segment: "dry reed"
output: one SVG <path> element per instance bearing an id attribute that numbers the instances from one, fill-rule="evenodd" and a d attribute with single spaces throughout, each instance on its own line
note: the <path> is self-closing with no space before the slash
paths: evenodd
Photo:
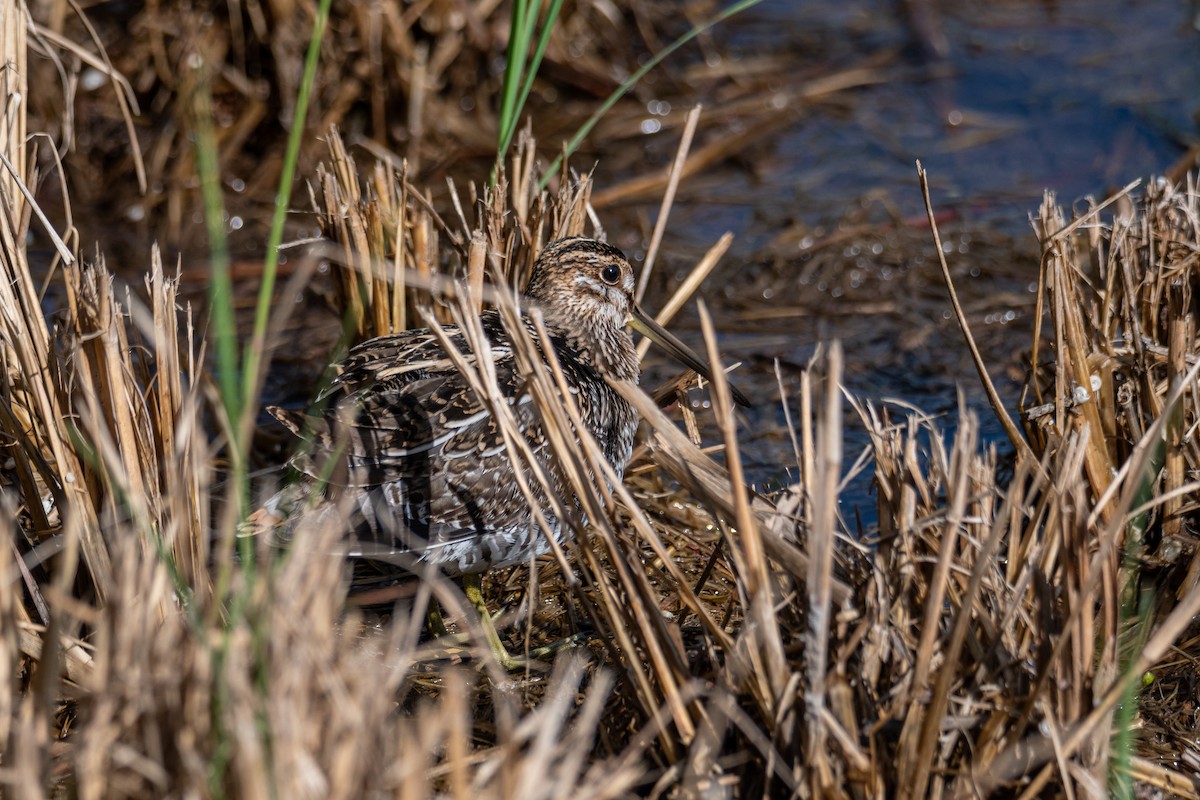
<path id="1" fill-rule="evenodd" d="M 507 319 L 555 451 L 589 520 L 565 554 L 489 576 L 487 594 L 529 646 L 590 630 L 589 644 L 561 657 L 548 674 L 503 675 L 491 662 L 468 615 L 459 615 L 475 671 L 419 641 L 419 623 L 402 615 L 384 624 L 344 607 L 345 583 L 334 526 L 282 557 L 261 546 L 255 569 L 234 558 L 215 521 L 231 488 L 221 483 L 224 440 L 204 370 L 205 338 L 176 297 L 177 282 L 152 253 L 145 291 L 121 288 L 99 258 L 82 265 L 69 250 L 57 278 L 66 304 L 52 329 L 30 275 L 24 226 L 39 223 L 20 188 L 37 182 L 21 123 L 5 129 L 0 224 L 0 423 L 5 451 L 0 511 L 17 521 L 0 555 L 0 783 L 12 797 L 375 797 L 848 797 L 1107 796 L 1125 775 L 1185 797 L 1197 797 L 1195 729 L 1188 714 L 1200 641 L 1189 623 L 1200 607 L 1194 534 L 1197 406 L 1194 298 L 1200 219 L 1196 190 L 1157 183 L 1105 223 L 1095 208 L 1069 224 L 1048 197 L 1037 219 L 1048 335 L 1034 342 L 1034 368 L 1022 417 L 1032 452 L 1006 472 L 965 411 L 952 441 L 916 410 L 849 399 L 871 438 L 879 526 L 867 542 L 850 537 L 841 517 L 843 364 L 854 357 L 833 344 L 816 355 L 790 404 L 801 479 L 773 501 L 749 491 L 740 478 L 737 423 L 723 378 L 711 388 L 723 463 L 718 463 L 639 387 L 618 385 L 646 422 L 624 482 L 617 480 L 583 429 L 555 364 L 515 324 L 511 289 L 522 285 L 541 246 L 558 236 L 596 231 L 590 180 L 564 174 L 554 195 L 536 190 L 533 141 L 524 136 L 497 188 L 457 191 L 443 214 L 400 166 L 377 166 L 363 178 L 335 131 L 311 196 L 355 339 L 418 324 L 460 324 L 470 345 L 459 366 L 500 421 L 529 486 L 540 480 L 490 373 L 475 313 L 487 301 Z M 1113 736 L 1141 683 L 1143 739 L 1114 749 Z M 5 5 L 0 39 L 22 54 L 0 81 L 23 77 L 22 24 Z M 432 580 L 418 596 L 460 606 L 454 587 Z M 437 49 L 422 55 L 427 73 L 449 68 Z M 711 358 L 719 362 L 711 321 L 701 313 Z"/>

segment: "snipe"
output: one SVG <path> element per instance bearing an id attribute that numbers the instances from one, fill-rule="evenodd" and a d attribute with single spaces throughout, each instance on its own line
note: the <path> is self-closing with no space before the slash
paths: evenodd
<path id="1" fill-rule="evenodd" d="M 350 556 L 414 570 L 428 564 L 451 576 L 463 576 L 468 597 L 481 611 L 490 643 L 506 667 L 519 663 L 504 651 L 482 605 L 478 577 L 486 570 L 527 561 L 550 550 L 550 544 L 533 519 L 529 503 L 518 486 L 500 428 L 429 329 L 418 329 L 372 339 L 356 346 L 339 366 L 339 374 L 317 399 L 324 412 L 309 416 L 272 407 L 271 414 L 308 443 L 305 454 L 291 461 L 303 477 L 268 501 L 256 516 L 260 530 L 265 523 L 287 539 L 303 524 L 327 522 L 332 514 L 351 536 Z M 702 360 L 645 314 L 634 302 L 634 275 L 630 263 L 616 247 L 586 238 L 568 238 L 548 244 L 537 260 L 526 291 L 527 302 L 540 308 L 554 350 L 586 425 L 619 476 L 630 458 L 638 419 L 635 411 L 606 381 L 604 376 L 638 382 L 638 357 L 626 326 L 633 324 L 692 369 L 711 377 Z M 514 358 L 512 343 L 496 311 L 482 314 L 482 330 L 488 338 L 498 383 L 531 450 L 559 497 L 571 497 L 570 485 L 552 454 L 542 423 Z M 474 357 L 462 331 L 453 325 L 444 329 L 452 344 L 469 359 Z M 563 521 L 548 516 L 549 527 L 560 543 L 572 530 Z M 537 500 L 544 500 L 542 485 L 530 479 Z M 739 392 L 737 402 L 749 404 Z"/>

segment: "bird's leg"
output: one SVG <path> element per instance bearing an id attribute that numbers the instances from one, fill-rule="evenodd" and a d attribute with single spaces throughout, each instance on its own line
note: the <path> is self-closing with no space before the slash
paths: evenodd
<path id="1" fill-rule="evenodd" d="M 432 638 L 436 639 L 440 639 L 448 635 L 448 631 L 443 620 L 442 611 L 439 601 L 434 597 L 430 597 L 429 604 L 427 610 L 426 621 L 427 627 Z"/>
<path id="2" fill-rule="evenodd" d="M 534 662 L 529 659 L 519 658 L 510 654 L 500 638 L 484 601 L 482 593 L 482 577 L 478 574 L 465 574 L 462 578 L 464 592 L 468 600 L 478 612 L 483 630 L 489 646 L 502 667 L 507 670 L 513 670 L 524 667 Z"/>
<path id="3" fill-rule="evenodd" d="M 482 596 L 482 580 L 480 574 L 464 575 L 462 579 L 464 592 L 468 600 L 475 608 L 479 614 L 485 636 L 492 651 L 503 668 L 507 670 L 512 670 L 528 667 L 547 668 L 539 659 L 554 655 L 560 651 L 584 643 L 591 635 L 587 633 L 575 634 L 552 644 L 534 649 L 525 656 L 515 656 L 511 654 L 500 639 Z"/>

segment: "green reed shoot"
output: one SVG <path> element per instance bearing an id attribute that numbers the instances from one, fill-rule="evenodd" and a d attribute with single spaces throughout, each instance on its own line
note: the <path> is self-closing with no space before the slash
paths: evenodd
<path id="1" fill-rule="evenodd" d="M 208 297 L 216 348 L 218 385 L 228 418 L 233 425 L 241 415 L 239 366 L 236 326 L 233 311 L 233 297 L 227 236 L 225 228 L 225 208 L 221 190 L 218 152 L 212 120 L 211 86 L 206 71 L 211 68 L 205 63 L 196 68 L 198 80 L 192 97 L 196 131 L 195 156 L 210 250 L 209 257 L 210 276 Z"/>
<path id="2" fill-rule="evenodd" d="M 305 60 L 303 75 L 297 94 L 293 119 L 286 146 L 284 160 L 269 233 L 262 280 L 256 308 L 252 338 L 245 357 L 244 406 L 249 409 L 256 409 L 262 383 L 260 374 L 267 327 L 280 258 L 279 253 L 292 189 L 321 47 L 330 12 L 331 0 L 320 0 Z"/>
<path id="3" fill-rule="evenodd" d="M 293 120 L 287 141 L 268 239 L 251 340 L 245 349 L 239 364 L 236 327 L 232 307 L 232 291 L 217 147 L 212 126 L 211 93 L 206 79 L 200 79 L 194 98 L 197 134 L 196 157 L 210 247 L 210 302 L 217 353 L 219 390 L 230 424 L 232 440 L 230 450 L 232 476 L 240 510 L 246 511 L 249 497 L 245 464 L 249 445 L 249 434 L 259 397 L 267 328 L 280 259 L 279 250 L 281 243 L 322 42 L 329 18 L 331 0 L 321 0 L 318 6 L 297 95 Z"/>
<path id="4" fill-rule="evenodd" d="M 220 188 L 218 151 L 212 126 L 211 95 L 206 81 L 201 81 L 196 92 L 197 159 L 210 244 L 210 302 L 217 347 L 219 388 L 230 426 L 231 479 L 240 519 L 248 512 L 249 480 L 246 466 L 253 422 L 259 398 L 267 326 L 280 257 L 279 252 L 320 51 L 332 0 L 320 0 L 315 19 L 286 148 L 269 235 L 251 342 L 245 349 L 239 370 L 224 208 Z M 226 682 L 218 677 L 214 686 L 212 715 L 216 742 L 208 775 L 209 789 L 213 797 L 224 797 L 225 769 L 232 755 L 234 736 L 222 725 L 223 708 L 230 702 Z M 217 675 L 222 675 L 220 667 L 232 645 L 233 625 L 227 625 L 213 644 Z M 228 613 L 231 620 L 245 619 L 253 581 L 248 581 L 245 590 L 233 598 Z M 217 597 L 224 597 L 229 587 L 231 562 L 225 561 L 217 578 Z M 261 660 L 255 672 L 258 689 L 265 697 L 267 673 Z M 242 559 L 252 577 L 253 547 L 243 539 Z M 256 644 L 264 641 L 263 620 L 250 621 Z M 261 735 L 269 742 L 270 727 L 264 717 L 258 720 Z M 254 650 L 258 659 L 265 659 L 261 645 Z"/>
<path id="5" fill-rule="evenodd" d="M 496 161 L 491 178 L 494 183 L 498 169 L 505 157 L 515 134 L 520 116 L 529 95 L 548 42 L 562 6 L 562 0 L 552 0 L 548 6 L 534 52 L 530 56 L 529 48 L 538 19 L 541 3 L 528 0 L 514 0 L 511 27 L 499 114 L 499 136 Z"/>

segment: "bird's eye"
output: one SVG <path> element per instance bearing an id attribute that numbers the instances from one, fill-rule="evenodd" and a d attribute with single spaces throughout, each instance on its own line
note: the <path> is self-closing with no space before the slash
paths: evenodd
<path id="1" fill-rule="evenodd" d="M 619 282 L 621 275 L 621 271 L 619 266 L 610 264 L 603 269 L 601 273 L 602 280 L 611 285 L 615 285 Z"/>

